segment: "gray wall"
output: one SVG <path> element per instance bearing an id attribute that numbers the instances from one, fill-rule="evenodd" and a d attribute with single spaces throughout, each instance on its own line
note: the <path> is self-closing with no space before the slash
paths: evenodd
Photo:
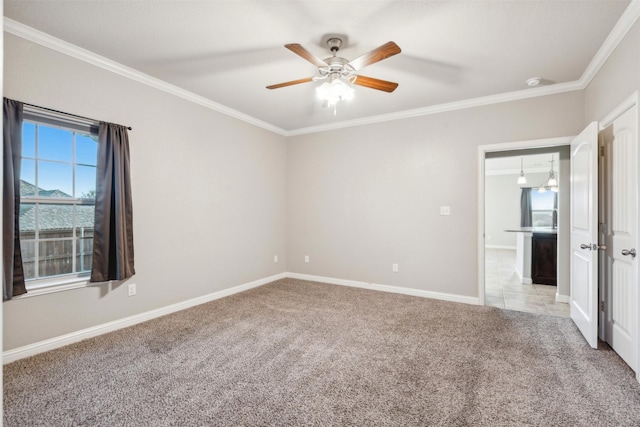
<path id="1" fill-rule="evenodd" d="M 570 261 L 571 257 L 570 232 L 571 211 L 570 194 L 570 181 L 571 171 L 570 148 L 568 145 L 560 149 L 559 175 L 558 178 L 560 186 L 560 191 L 558 197 L 558 207 L 559 211 L 558 226 L 558 240 L 557 293 L 566 297 L 570 296 Z"/>
<path id="2" fill-rule="evenodd" d="M 506 232 L 505 229 L 520 227 L 520 209 L 521 187 L 534 187 L 548 180 L 549 172 L 546 173 L 526 173 L 527 184 L 521 186 L 517 184 L 518 174 L 489 175 L 485 176 L 485 225 L 486 247 L 510 247 L 516 249 L 516 233 Z M 558 171 L 557 164 L 556 162 L 556 171 Z"/>
<path id="3" fill-rule="evenodd" d="M 634 25 L 603 66 L 585 90 L 585 124 L 595 120 L 601 120 L 634 92 L 640 89 L 640 19 Z"/>
<path id="4" fill-rule="evenodd" d="M 429 291 L 477 297 L 477 209 L 478 145 L 574 135 L 582 129 L 584 101 L 582 91 L 563 94 L 481 107 L 421 117 L 289 138 L 288 167 L 288 267 L 292 272 L 406 287 Z M 451 216 L 439 216 L 439 206 L 451 206 Z M 399 274 L 391 271 L 392 262 L 400 264 Z M 310 263 L 304 263 L 304 255 L 310 255 Z"/>
<path id="5" fill-rule="evenodd" d="M 132 126 L 130 131 L 136 262 L 136 276 L 130 281 L 137 284 L 137 296 L 127 297 L 127 285 L 112 289 L 104 285 L 4 302 L 4 351 L 14 348 L 274 275 L 286 271 L 286 142 L 285 138 L 16 37 L 5 33 L 4 60 L 4 96 L 67 112 Z M 279 255 L 279 263 L 272 262 L 275 254 Z"/>

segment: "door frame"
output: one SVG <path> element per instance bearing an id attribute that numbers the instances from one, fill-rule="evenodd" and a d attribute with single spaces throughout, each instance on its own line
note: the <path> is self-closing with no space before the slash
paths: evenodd
<path id="1" fill-rule="evenodd" d="M 640 166 L 640 91 L 635 91 L 602 119 L 599 122 L 599 133 L 611 125 L 614 121 L 627 111 L 635 106 L 637 107 L 636 114 L 636 142 L 638 146 L 636 164 Z M 636 325 L 636 380 L 640 383 L 640 314 L 637 314 Z M 599 309 L 599 321 L 600 325 L 599 330 L 601 339 L 604 339 L 604 322 L 603 311 Z M 637 214 L 636 223 L 640 231 L 640 193 L 636 200 L 636 210 Z M 600 274 L 599 287 L 599 301 L 602 302 L 603 288 L 605 285 L 602 274 Z M 640 310 L 640 290 L 637 293 L 637 306 Z M 638 183 L 636 188 L 640 189 L 640 174 L 638 174 Z M 640 273 L 637 285 L 639 290 L 640 288 Z M 599 257 L 600 264 L 603 257 Z"/>
<path id="2" fill-rule="evenodd" d="M 478 216 L 477 231 L 478 297 L 479 305 L 485 305 L 485 161 L 486 153 L 495 152 L 519 150 L 543 148 L 550 148 L 569 145 L 575 136 L 568 136 L 566 137 L 561 137 L 521 141 L 481 145 L 478 148 L 478 163 L 477 212 Z M 561 236 L 558 234 L 558 247 L 560 247 Z M 558 272 L 562 268 L 567 268 L 558 265 Z"/>

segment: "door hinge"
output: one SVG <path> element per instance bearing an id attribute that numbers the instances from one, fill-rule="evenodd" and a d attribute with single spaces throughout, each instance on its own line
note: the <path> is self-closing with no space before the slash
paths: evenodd
<path id="1" fill-rule="evenodd" d="M 600 311 L 604 311 L 603 312 L 605 311 L 605 305 L 604 301 L 600 301 Z"/>
<path id="2" fill-rule="evenodd" d="M 605 155 L 604 146 L 600 146 L 599 149 L 600 156 L 604 156 Z"/>

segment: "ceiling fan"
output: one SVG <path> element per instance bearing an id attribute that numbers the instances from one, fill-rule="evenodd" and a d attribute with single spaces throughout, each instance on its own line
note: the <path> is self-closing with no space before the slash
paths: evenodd
<path id="1" fill-rule="evenodd" d="M 379 79 L 356 74 L 360 69 L 388 58 L 401 52 L 400 47 L 391 41 L 350 61 L 336 55 L 343 43 L 342 39 L 337 37 L 327 39 L 327 44 L 333 56 L 323 60 L 314 55 L 299 44 L 286 44 L 285 47 L 318 67 L 319 76 L 300 79 L 267 86 L 266 89 L 275 89 L 314 81 L 327 80 L 323 85 L 318 88 L 318 93 L 329 105 L 333 105 L 353 91 L 345 82 L 387 92 L 393 92 L 399 84 Z"/>

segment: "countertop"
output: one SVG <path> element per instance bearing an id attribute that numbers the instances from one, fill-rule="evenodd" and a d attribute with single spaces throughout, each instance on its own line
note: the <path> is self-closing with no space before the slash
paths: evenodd
<path id="1" fill-rule="evenodd" d="M 506 232 L 527 232 L 531 233 L 550 234 L 557 234 L 557 228 L 545 227 L 517 227 L 519 228 L 514 228 L 503 230 Z"/>

